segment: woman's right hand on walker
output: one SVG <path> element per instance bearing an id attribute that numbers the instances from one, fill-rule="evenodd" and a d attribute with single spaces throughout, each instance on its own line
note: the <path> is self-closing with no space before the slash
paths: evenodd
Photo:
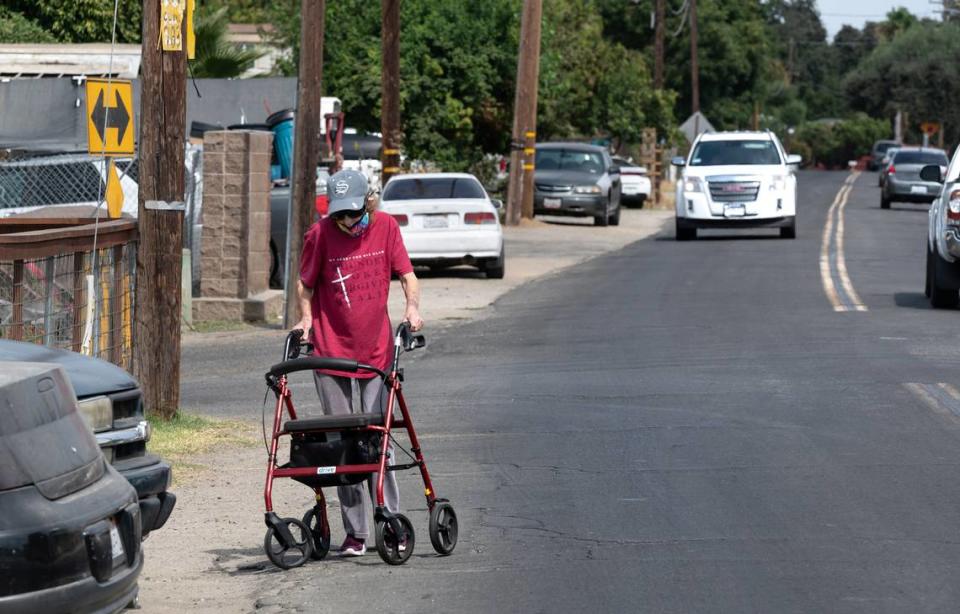
<path id="1" fill-rule="evenodd" d="M 310 333 L 312 326 L 312 322 L 309 320 L 302 320 L 293 327 L 292 331 L 301 330 L 303 334 L 301 338 L 304 341 L 309 341 L 310 337 Z"/>

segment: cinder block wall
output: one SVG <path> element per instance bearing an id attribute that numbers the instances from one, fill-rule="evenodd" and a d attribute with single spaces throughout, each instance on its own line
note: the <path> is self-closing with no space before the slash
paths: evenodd
<path id="1" fill-rule="evenodd" d="M 203 298 L 244 298 L 267 290 L 271 257 L 269 248 L 270 232 L 270 209 L 269 204 L 272 133 L 257 131 L 218 131 L 204 133 L 202 234 L 200 291 Z"/>

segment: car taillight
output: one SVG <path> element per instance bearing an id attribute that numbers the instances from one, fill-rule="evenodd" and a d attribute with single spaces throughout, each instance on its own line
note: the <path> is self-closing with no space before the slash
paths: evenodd
<path id="1" fill-rule="evenodd" d="M 895 169 L 894 165 L 890 165 L 887 170 L 888 174 L 895 174 Z"/>
<path id="2" fill-rule="evenodd" d="M 397 221 L 399 226 L 406 226 L 408 223 L 408 216 L 405 214 L 391 214 L 393 218 Z"/>
<path id="3" fill-rule="evenodd" d="M 960 223 L 960 188 L 951 192 L 946 212 L 947 220 Z"/>
<path id="4" fill-rule="evenodd" d="M 464 222 L 467 224 L 492 224 L 496 223 L 496 218 L 494 214 L 490 212 L 471 212 L 464 215 Z"/>

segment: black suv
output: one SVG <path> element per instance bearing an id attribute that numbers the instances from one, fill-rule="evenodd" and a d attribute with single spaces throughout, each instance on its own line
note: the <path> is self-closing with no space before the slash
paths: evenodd
<path id="1" fill-rule="evenodd" d="M 106 460 L 130 482 L 137 492 L 142 522 L 142 534 L 145 538 L 151 530 L 162 528 L 175 506 L 176 496 L 168 490 L 171 477 L 171 466 L 156 456 L 147 453 L 146 445 L 150 435 L 150 425 L 145 419 L 140 389 L 136 380 L 123 370 L 109 362 L 68 351 L 23 342 L 0 340 L 0 361 L 51 363 L 61 365 L 70 381 L 78 399 L 80 412 L 91 429 Z"/>

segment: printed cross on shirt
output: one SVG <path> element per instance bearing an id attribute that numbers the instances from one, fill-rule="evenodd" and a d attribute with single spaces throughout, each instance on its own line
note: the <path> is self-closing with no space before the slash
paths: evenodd
<path id="1" fill-rule="evenodd" d="M 331 283 L 335 284 L 339 283 L 343 292 L 345 300 L 348 306 L 348 308 L 352 308 L 348 293 L 344 282 L 353 276 L 352 274 L 344 276 L 341 271 L 340 267 L 337 267 L 338 279 L 333 280 Z"/>

